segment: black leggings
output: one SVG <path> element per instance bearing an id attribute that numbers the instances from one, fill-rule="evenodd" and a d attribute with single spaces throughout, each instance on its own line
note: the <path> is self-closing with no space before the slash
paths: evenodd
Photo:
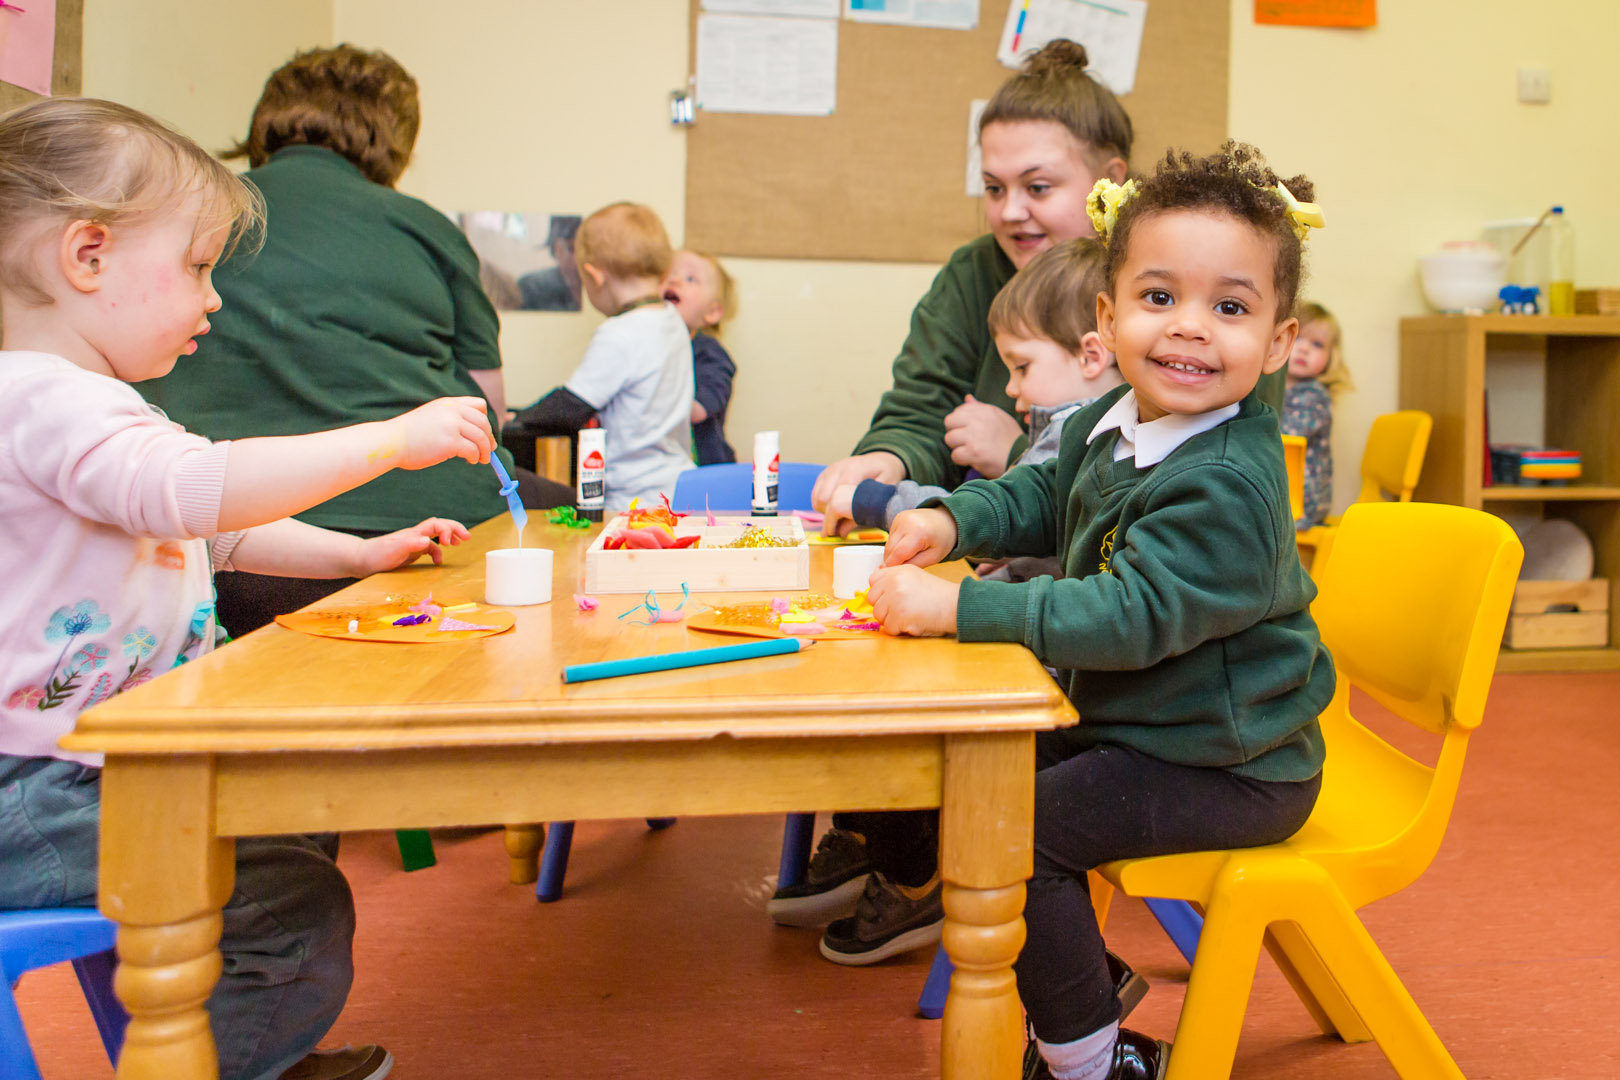
<path id="1" fill-rule="evenodd" d="M 1320 790 L 1321 776 L 1299 782 L 1270 782 L 1246 778 L 1222 769 L 1175 765 L 1120 746 L 1098 746 L 1064 759 L 1062 733 L 1038 734 L 1034 829 L 1034 868 L 1024 908 L 1028 939 L 1015 967 L 1020 995 L 1036 1034 L 1049 1044 L 1077 1040 L 1119 1019 L 1119 1008 L 1105 960 L 1104 942 L 1089 899 L 1086 871 L 1108 861 L 1204 850 L 1259 846 L 1285 841 L 1305 823 Z"/>
<path id="2" fill-rule="evenodd" d="M 276 616 L 296 611 L 354 583 L 354 578 L 322 579 L 273 576 L 238 571 L 215 574 L 216 604 L 216 622 L 235 638 L 272 622 Z M 530 509 L 548 509 L 574 503 L 574 490 L 521 468 L 513 470 L 523 505 Z M 385 531 L 363 530 L 341 530 L 352 535 L 369 538 L 385 535 Z"/>

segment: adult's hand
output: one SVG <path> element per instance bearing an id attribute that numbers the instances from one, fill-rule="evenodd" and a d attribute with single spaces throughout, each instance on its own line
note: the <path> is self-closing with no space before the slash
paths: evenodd
<path id="1" fill-rule="evenodd" d="M 819 476 L 812 490 L 812 501 L 814 509 L 824 512 L 837 489 L 842 486 L 857 484 L 862 480 L 875 479 L 885 483 L 896 484 L 906 477 L 906 467 L 898 455 L 885 451 L 875 451 L 870 453 L 845 458 L 826 467 Z"/>
<path id="2" fill-rule="evenodd" d="M 944 441 L 950 449 L 953 462 L 974 469 L 987 478 L 997 478 L 1005 472 L 1012 446 L 1024 431 L 1018 421 L 1000 407 L 977 401 L 972 395 L 968 395 L 964 403 L 946 416 Z"/>

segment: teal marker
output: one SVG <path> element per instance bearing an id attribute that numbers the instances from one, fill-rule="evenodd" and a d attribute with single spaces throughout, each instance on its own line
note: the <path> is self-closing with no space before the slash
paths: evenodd
<path id="1" fill-rule="evenodd" d="M 752 658 L 796 653 L 810 647 L 814 641 L 797 638 L 760 640 L 741 644 L 566 666 L 561 676 L 565 683 L 575 683 L 645 673 L 708 665 Z"/>

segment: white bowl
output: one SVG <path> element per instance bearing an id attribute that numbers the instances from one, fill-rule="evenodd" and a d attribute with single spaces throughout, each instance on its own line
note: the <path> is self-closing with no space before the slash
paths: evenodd
<path id="1" fill-rule="evenodd" d="M 1449 245 L 1440 252 L 1419 258 L 1420 279 L 1424 293 L 1430 305 L 1442 312 L 1483 311 L 1493 309 L 1499 300 L 1498 292 L 1505 283 L 1507 257 L 1486 245 Z"/>

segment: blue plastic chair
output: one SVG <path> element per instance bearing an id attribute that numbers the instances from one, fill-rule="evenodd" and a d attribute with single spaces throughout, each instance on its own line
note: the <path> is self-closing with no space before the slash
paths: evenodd
<path id="1" fill-rule="evenodd" d="M 0 1076 L 10 1080 L 40 1080 L 40 1074 L 24 1030 L 12 987 L 24 972 L 71 960 L 110 1060 L 115 1066 L 129 1019 L 113 993 L 116 925 L 91 908 L 64 908 L 0 912 Z"/>
<path id="2" fill-rule="evenodd" d="M 670 503 L 676 512 L 689 513 L 707 509 L 736 512 L 749 510 L 752 497 L 752 465 L 746 462 L 693 468 L 679 474 Z M 536 890 L 538 900 L 549 903 L 560 898 L 571 848 L 574 822 L 565 821 L 548 823 Z M 782 885 L 790 885 L 802 880 L 813 837 L 814 813 L 790 814 L 785 828 L 779 878 Z M 824 466 L 804 463 L 782 463 L 779 472 L 778 505 L 780 511 L 811 510 L 810 493 Z M 674 818 L 648 819 L 648 827 L 658 831 L 675 823 Z"/>
<path id="3" fill-rule="evenodd" d="M 732 463 L 693 468 L 679 474 L 671 501 L 672 508 L 677 512 L 703 512 L 707 497 L 707 508 L 718 511 L 747 511 L 752 503 L 752 463 Z M 779 468 L 778 505 L 780 511 L 812 510 L 811 491 L 824 466 L 817 464 L 785 462 Z"/>
<path id="4" fill-rule="evenodd" d="M 1204 920 L 1191 905 L 1183 901 L 1149 898 L 1144 902 L 1189 964 L 1193 963 Z M 917 1014 L 926 1019 L 940 1019 L 943 1013 L 953 966 L 944 948 L 940 946 L 936 951 L 932 965 L 917 1003 Z"/>

